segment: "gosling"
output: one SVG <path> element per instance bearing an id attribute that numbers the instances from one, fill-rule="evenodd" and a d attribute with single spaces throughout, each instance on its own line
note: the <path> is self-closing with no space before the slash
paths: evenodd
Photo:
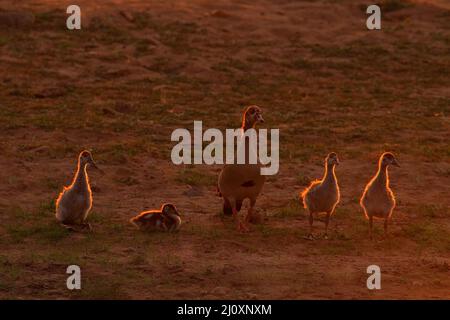
<path id="1" fill-rule="evenodd" d="M 166 231 L 170 232 L 174 231 L 178 231 L 181 225 L 181 218 L 179 212 L 173 204 L 167 203 L 168 204 L 163 204 L 159 210 L 153 210 L 141 212 L 140 214 L 130 219 L 130 223 L 131 223 L 136 227 L 141 230 L 149 230 Z"/>
<path id="2" fill-rule="evenodd" d="M 328 227 L 330 218 L 334 211 L 340 199 L 340 192 L 336 175 L 335 174 L 335 166 L 339 164 L 339 160 L 336 153 L 332 152 L 325 157 L 325 167 L 323 179 L 313 181 L 301 194 L 304 206 L 309 211 L 309 227 L 310 225 L 309 235 L 305 238 L 309 240 L 314 240 L 313 231 L 314 214 L 324 213 L 326 214 L 325 221 L 325 231 L 324 238 L 328 240 Z"/>
<path id="3" fill-rule="evenodd" d="M 384 219 L 384 233 L 386 238 L 387 236 L 388 225 L 396 205 L 396 200 L 393 192 L 390 188 L 389 183 L 388 166 L 393 165 L 399 167 L 399 165 L 393 153 L 385 152 L 380 156 L 378 166 L 378 171 L 366 186 L 360 201 L 360 204 L 364 211 L 365 216 L 369 221 L 369 234 L 371 241 L 373 238 L 372 234 L 373 230 L 373 217 Z"/>
<path id="4" fill-rule="evenodd" d="M 249 231 L 248 223 L 254 221 L 256 200 L 261 192 L 265 181 L 265 176 L 261 174 L 261 165 L 257 163 L 252 165 L 249 160 L 252 153 L 256 154 L 254 149 L 249 143 L 245 143 L 245 164 L 226 164 L 220 173 L 218 179 L 218 192 L 223 198 L 223 211 L 225 215 L 232 215 L 239 231 L 244 232 Z M 261 108 L 254 105 L 246 108 L 243 114 L 241 130 L 242 137 L 245 137 L 245 132 L 251 129 L 255 129 L 256 125 L 264 122 Z M 237 215 L 241 209 L 243 201 L 248 198 L 250 201 L 250 206 L 243 222 Z"/>
<path id="5" fill-rule="evenodd" d="M 79 226 L 91 230 L 90 224 L 85 222 L 92 207 L 92 193 L 87 172 L 87 166 L 89 165 L 97 169 L 102 172 L 95 163 L 90 152 L 85 150 L 79 154 L 78 161 L 77 170 L 72 183 L 70 186 L 65 187 L 56 200 L 56 218 L 62 225 L 71 230 L 75 230 L 74 227 Z"/>

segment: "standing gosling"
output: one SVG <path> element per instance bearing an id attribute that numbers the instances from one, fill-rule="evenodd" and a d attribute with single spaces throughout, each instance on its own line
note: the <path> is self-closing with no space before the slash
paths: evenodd
<path id="1" fill-rule="evenodd" d="M 304 190 L 301 194 L 304 206 L 309 211 L 309 218 L 310 230 L 309 234 L 306 238 L 310 240 L 314 240 L 313 233 L 313 215 L 316 213 L 326 213 L 325 224 L 325 231 L 324 238 L 328 240 L 328 228 L 330 216 L 332 215 L 340 199 L 340 192 L 337 179 L 335 173 L 335 166 L 339 164 L 339 160 L 336 153 L 332 152 L 325 157 L 325 170 L 322 180 L 316 180 L 311 183 L 309 187 Z"/>
<path id="2" fill-rule="evenodd" d="M 238 230 L 244 232 L 249 231 L 247 224 L 253 220 L 256 202 L 257 198 L 261 192 L 265 181 L 265 176 L 260 174 L 261 166 L 259 163 L 253 164 L 249 162 L 251 154 L 255 152 L 254 146 L 251 146 L 249 142 L 245 142 L 245 164 L 234 163 L 225 165 L 219 175 L 218 182 L 218 189 L 219 193 L 223 198 L 223 211 L 225 215 L 232 215 L 236 222 Z M 261 108 L 257 106 L 253 105 L 246 108 L 243 115 L 240 139 L 244 139 L 246 130 L 255 129 L 256 125 L 264 122 Z M 243 223 L 239 218 L 238 214 L 241 209 L 242 203 L 247 197 L 250 201 L 250 207 Z"/>
<path id="3" fill-rule="evenodd" d="M 389 152 L 384 152 L 379 159 L 378 170 L 376 174 L 367 185 L 361 198 L 360 204 L 364 211 L 366 219 L 369 219 L 369 232 L 370 238 L 372 241 L 373 219 L 375 217 L 384 219 L 384 228 L 385 236 L 387 236 L 388 223 L 391 217 L 396 204 L 395 196 L 389 185 L 388 166 L 393 165 L 399 167 L 399 164 L 393 154 Z"/>
<path id="4" fill-rule="evenodd" d="M 163 204 L 159 210 L 153 210 L 141 212 L 140 214 L 129 220 L 134 225 L 139 229 L 144 230 L 176 231 L 178 231 L 180 227 L 181 223 L 181 218 L 179 212 L 173 204 L 167 203 L 168 204 Z"/>
<path id="5" fill-rule="evenodd" d="M 56 218 L 61 224 L 72 230 L 74 229 L 70 226 L 79 225 L 91 229 L 90 224 L 85 222 L 88 215 L 92 207 L 92 194 L 86 167 L 89 165 L 101 171 L 94 162 L 90 152 L 85 150 L 79 153 L 77 170 L 75 176 L 71 185 L 64 188 L 60 194 L 56 202 Z"/>

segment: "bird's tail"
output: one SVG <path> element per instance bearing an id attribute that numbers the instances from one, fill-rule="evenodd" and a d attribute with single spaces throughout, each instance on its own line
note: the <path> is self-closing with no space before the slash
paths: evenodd
<path id="1" fill-rule="evenodd" d="M 130 219 L 129 222 L 137 228 L 139 229 L 139 225 L 135 222 L 138 220 L 137 217 L 134 217 Z"/>

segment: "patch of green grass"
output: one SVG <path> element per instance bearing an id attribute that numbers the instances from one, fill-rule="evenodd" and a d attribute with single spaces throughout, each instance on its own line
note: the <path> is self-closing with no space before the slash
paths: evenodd
<path id="1" fill-rule="evenodd" d="M 44 217 L 48 217 L 54 214 L 56 209 L 56 203 L 54 199 L 49 199 L 49 200 L 41 202 L 38 207 L 37 212 L 38 216 Z"/>
<path id="2" fill-rule="evenodd" d="M 229 58 L 225 61 L 223 61 L 213 65 L 212 68 L 213 70 L 218 71 L 227 72 L 231 74 L 233 71 L 233 69 L 235 69 L 243 71 L 248 71 L 252 68 L 250 68 L 250 64 L 237 59 Z"/>
<path id="3" fill-rule="evenodd" d="M 1 35 L 0 36 L 0 47 L 5 45 L 9 42 L 9 38 L 5 36 Z"/>
<path id="4" fill-rule="evenodd" d="M 89 277 L 85 277 L 85 279 L 83 282 L 81 290 L 74 290 L 73 295 L 74 298 L 78 297 L 83 299 L 104 300 L 112 300 L 125 299 L 129 298 L 125 291 L 123 287 L 123 283 L 118 280 L 113 280 L 110 275 L 90 275 Z"/>
<path id="5" fill-rule="evenodd" d="M 163 264 L 165 268 L 181 268 L 183 264 L 183 260 L 181 258 L 174 254 L 169 252 L 166 252 L 163 254 L 158 258 L 159 262 Z"/>
<path id="6" fill-rule="evenodd" d="M 108 222 L 108 220 L 105 216 L 100 213 L 93 211 L 91 211 L 88 218 L 89 222 L 96 223 L 103 223 L 101 224 Z"/>
<path id="7" fill-rule="evenodd" d="M 193 186 L 211 186 L 215 184 L 216 182 L 216 177 L 202 172 L 196 171 L 195 169 L 185 168 L 184 169 L 180 169 L 177 174 L 176 180 L 177 182 Z"/>
<path id="8" fill-rule="evenodd" d="M 290 68 L 304 70 L 309 70 L 317 68 L 317 65 L 313 62 L 300 57 L 295 59 L 290 62 L 285 64 L 285 66 Z"/>
<path id="9" fill-rule="evenodd" d="M 46 131 L 52 131 L 56 129 L 58 121 L 55 119 L 53 115 L 47 114 L 43 114 L 32 119 L 32 124 L 36 127 L 40 129 L 42 129 Z"/>
<path id="10" fill-rule="evenodd" d="M 442 204 L 419 204 L 414 210 L 420 213 L 420 215 L 429 218 L 448 218 L 450 215 L 450 210 L 449 206 Z"/>
<path id="11" fill-rule="evenodd" d="M 143 11 L 140 11 L 133 14 L 133 22 L 136 26 L 136 29 L 140 30 L 150 27 L 156 23 L 148 13 Z"/>
<path id="12" fill-rule="evenodd" d="M 48 190 L 58 190 L 60 187 L 61 189 L 61 182 L 56 179 L 49 177 L 47 177 L 43 179 L 42 184 L 46 186 Z"/>
<path id="13" fill-rule="evenodd" d="M 328 154 L 329 150 L 334 149 L 328 144 L 322 143 L 318 141 L 314 143 L 308 143 L 301 141 L 297 141 L 295 144 L 295 139 L 293 140 L 287 135 L 280 135 L 280 158 L 286 161 L 293 160 L 304 162 L 309 162 L 314 155 L 324 155 Z"/>
<path id="14" fill-rule="evenodd" d="M 261 234 L 264 238 L 271 238 L 271 239 L 275 238 L 279 239 L 278 244 L 283 241 L 283 243 L 287 240 L 289 241 L 287 237 L 285 237 L 289 234 L 291 235 L 292 233 L 296 234 L 301 230 L 295 230 L 293 233 L 292 230 L 287 231 L 286 229 L 273 227 L 269 224 L 259 224 L 255 225 L 255 227 Z M 253 251 L 257 252 L 256 248 L 254 248 L 255 250 Z"/>
<path id="15" fill-rule="evenodd" d="M 342 240 L 340 239 L 336 241 L 332 239 L 325 245 L 318 246 L 319 249 L 321 254 L 328 255 L 360 255 L 360 253 L 357 249 L 357 245 L 354 240 L 346 239 Z"/>
<path id="16" fill-rule="evenodd" d="M 151 51 L 149 47 L 150 46 L 150 42 L 148 40 L 144 39 L 139 39 L 135 44 L 135 51 L 134 53 L 136 57 L 138 57 L 146 55 L 150 53 Z"/>
<path id="17" fill-rule="evenodd" d="M 13 219 L 18 221 L 22 221 L 28 218 L 30 214 L 25 210 L 21 207 L 17 205 L 15 205 L 7 209 L 7 212 L 9 212 L 9 214 Z"/>
<path id="18" fill-rule="evenodd" d="M 412 3 L 408 1 L 402 0 L 381 0 L 379 4 L 378 4 L 380 7 L 383 13 L 387 13 L 396 11 L 412 6 Z"/>
<path id="19" fill-rule="evenodd" d="M 21 243 L 28 239 L 33 239 L 45 242 L 53 242 L 58 241 L 66 237 L 69 233 L 65 228 L 61 228 L 54 220 L 55 204 L 54 198 L 44 202 L 42 202 L 34 211 L 27 211 L 19 206 L 15 206 L 9 209 L 12 217 L 14 217 L 14 223 L 11 223 L 6 226 L 6 230 L 10 241 Z"/>
<path id="20" fill-rule="evenodd" d="M 52 10 L 44 12 L 36 12 L 35 15 L 36 23 L 40 25 L 42 27 L 46 27 L 53 26 L 57 23 L 63 21 L 62 23 L 64 23 L 65 19 L 65 17 L 61 10 L 58 10 L 54 9 L 56 10 Z"/>
<path id="21" fill-rule="evenodd" d="M 146 259 L 143 255 L 139 253 L 140 254 L 133 255 L 129 261 L 127 262 L 131 265 L 143 265 L 147 264 L 147 260 Z"/>
<path id="22" fill-rule="evenodd" d="M 20 115 L 20 113 L 10 107 L 4 106 L 0 109 L 0 124 L 3 130 L 8 130 L 17 129 L 24 126 L 24 119 Z M 19 96 L 28 96 L 27 88 L 20 88 L 16 86 L 12 85 L 12 91 L 10 91 L 10 95 Z"/>
<path id="23" fill-rule="evenodd" d="M 438 176 L 445 177 L 449 178 L 450 176 L 450 168 L 447 168 L 435 167 L 433 170 Z"/>
<path id="24" fill-rule="evenodd" d="M 280 218 L 299 217 L 304 211 L 304 210 L 300 201 L 300 198 L 296 198 L 291 200 L 284 206 L 276 209 L 273 215 L 275 217 Z"/>
<path id="25" fill-rule="evenodd" d="M 138 185 L 140 183 L 138 179 L 137 179 L 133 177 L 130 176 L 126 177 L 116 177 L 115 176 L 114 181 L 120 184 L 122 184 L 128 186 Z"/>
<path id="26" fill-rule="evenodd" d="M 49 223 L 37 225 L 36 222 L 34 226 L 21 225 L 11 225 L 6 228 L 10 239 L 14 242 L 24 242 L 25 240 L 30 238 L 52 243 L 61 240 L 69 235 L 69 231 L 55 223 Z"/>
<path id="27" fill-rule="evenodd" d="M 125 223 L 121 223 L 119 224 L 115 223 L 111 225 L 111 230 L 116 234 L 122 234 L 124 233 L 126 228 L 126 224 Z M 103 221 L 103 218 L 102 219 Z"/>
<path id="28" fill-rule="evenodd" d="M 114 144 L 97 150 L 96 154 L 97 154 L 96 158 L 101 162 L 106 162 L 109 164 L 114 164 L 118 165 L 127 163 L 129 157 L 135 156 L 141 152 L 143 152 L 142 145 L 138 144 Z"/>
<path id="29" fill-rule="evenodd" d="M 228 235 L 228 230 L 225 229 L 221 227 L 222 228 L 215 228 L 207 227 L 199 225 L 191 225 L 187 227 L 185 227 L 185 232 L 188 232 L 189 234 L 201 236 L 199 237 L 210 240 L 217 240 L 222 239 L 227 233 Z M 223 215 L 222 211 L 218 214 L 221 215 L 222 219 L 229 218 L 224 216 Z M 230 224 L 232 224 L 231 222 L 230 220 Z"/>
<path id="30" fill-rule="evenodd" d="M 233 91 L 242 95 L 251 95 L 261 93 L 267 94 L 266 88 L 261 82 L 259 76 L 258 78 L 256 74 L 248 73 L 243 74 L 243 75 L 236 77 L 234 82 L 232 83 L 232 87 Z"/>
<path id="31" fill-rule="evenodd" d="M 448 252 L 450 249 L 450 232 L 442 226 L 426 221 L 423 221 L 408 225 L 402 228 L 402 230 L 406 236 L 416 242 L 419 246 L 429 248 L 440 251 L 444 252 Z"/>
<path id="32" fill-rule="evenodd" d="M 35 257 L 33 256 L 26 258 L 33 263 L 47 263 L 51 261 L 52 263 L 64 265 L 68 266 L 72 264 L 81 265 L 83 264 L 82 251 L 81 253 L 80 247 L 76 246 L 73 250 L 67 250 L 63 247 L 59 248 L 55 248 L 54 250 L 43 252 L 41 256 Z"/>
<path id="33" fill-rule="evenodd" d="M 299 172 L 296 177 L 296 183 L 299 185 L 304 186 L 308 186 L 312 180 L 310 177 L 305 175 L 301 172 Z"/>
<path id="34" fill-rule="evenodd" d="M 91 36 L 102 43 L 107 45 L 119 43 L 123 44 L 127 44 L 131 43 L 135 40 L 133 36 L 128 32 L 126 28 L 121 28 L 111 21 L 105 18 L 94 17 L 91 21 L 88 30 Z"/>
<path id="35" fill-rule="evenodd" d="M 14 283 L 19 279 L 23 272 L 21 268 L 17 264 L 15 261 L 13 261 L 7 257 L 2 255 L 0 258 L 0 275 L 1 273 L 0 282 L 0 291 L 5 290 L 9 290 L 14 287 Z"/>
<path id="36" fill-rule="evenodd" d="M 374 65 L 376 67 L 378 62 L 385 62 L 391 55 L 389 51 L 382 46 L 376 43 L 372 43 L 366 42 L 362 40 L 358 40 L 352 42 L 345 45 L 334 45 L 330 46 L 316 45 L 311 46 L 310 49 L 313 54 L 318 57 L 330 58 L 353 59 L 347 61 L 355 64 L 364 64 L 367 59 L 375 60 Z"/>
<path id="37" fill-rule="evenodd" d="M 183 52 L 188 51 L 193 49 L 190 39 L 192 34 L 195 34 L 199 32 L 199 29 L 196 23 L 190 22 L 189 23 L 176 21 L 162 26 L 157 27 L 156 30 L 159 34 L 161 42 L 165 45 L 171 48 L 176 51 Z"/>

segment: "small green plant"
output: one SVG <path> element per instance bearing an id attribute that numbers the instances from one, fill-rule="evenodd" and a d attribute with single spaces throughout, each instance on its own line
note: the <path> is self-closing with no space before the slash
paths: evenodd
<path id="1" fill-rule="evenodd" d="M 304 210 L 300 201 L 300 198 L 295 198 L 291 200 L 283 207 L 277 209 L 273 215 L 275 217 L 284 218 L 297 216 L 297 217 L 301 216 L 301 215 Z"/>
<path id="2" fill-rule="evenodd" d="M 304 186 L 308 186 L 310 184 L 311 180 L 311 178 L 305 175 L 300 172 L 300 173 L 297 174 L 296 181 L 298 185 Z"/>
<path id="3" fill-rule="evenodd" d="M 382 11 L 383 12 L 387 13 L 396 11 L 412 6 L 412 3 L 404 0 L 384 0 L 380 1 L 379 5 Z"/>
<path id="4" fill-rule="evenodd" d="M 179 171 L 175 181 L 193 186 L 210 186 L 214 185 L 216 177 L 203 173 L 197 171 L 193 169 L 186 168 Z"/>
<path id="5" fill-rule="evenodd" d="M 450 249 L 450 232 L 442 226 L 433 223 L 425 222 L 410 224 L 403 228 L 403 232 L 404 232 L 406 236 L 413 240 L 422 247 L 427 247 L 432 248 L 435 250 L 444 251 L 448 252 Z"/>

